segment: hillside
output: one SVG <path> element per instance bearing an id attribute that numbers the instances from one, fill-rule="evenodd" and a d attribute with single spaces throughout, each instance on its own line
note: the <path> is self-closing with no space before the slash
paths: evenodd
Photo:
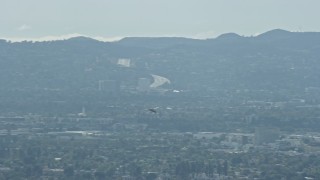
<path id="1" fill-rule="evenodd" d="M 320 88 L 320 33 L 310 32 L 290 32 L 282 30 L 273 30 L 254 37 L 245 37 L 232 33 L 222 35 L 214 39 L 200 40 L 181 38 L 126 38 L 116 42 L 101 42 L 90 38 L 78 37 L 64 40 L 45 42 L 17 42 L 13 43 L 2 40 L 0 42 L 0 89 L 2 93 L 2 102 L 12 103 L 16 98 L 23 99 L 28 96 L 31 101 L 37 95 L 39 101 L 59 101 L 73 95 L 80 102 L 88 102 L 80 95 L 85 93 L 88 98 L 101 91 L 102 86 L 98 82 L 102 82 L 106 97 L 114 97 L 132 94 L 147 94 L 138 90 L 139 79 L 148 79 L 152 83 L 153 77 L 160 76 L 171 81 L 151 91 L 170 92 L 174 90 L 181 92 L 186 92 L 195 97 L 213 96 L 217 91 L 248 92 L 259 92 L 266 91 L 276 94 L 287 95 L 294 92 L 294 96 L 302 96 L 307 88 Z M 269 98 L 279 97 L 275 95 Z M 49 93 L 50 95 L 41 95 Z"/>
<path id="2" fill-rule="evenodd" d="M 180 38 L 126 38 L 114 43 L 99 42 L 93 39 L 80 37 L 62 41 L 42 42 L 29 42 L 13 43 L 0 41 L 0 73 L 2 89 L 21 88 L 56 88 L 60 89 L 69 88 L 77 89 L 82 88 L 94 88 L 99 80 L 113 80 L 118 78 L 125 83 L 125 79 L 135 77 L 134 81 L 149 74 L 157 74 L 165 76 L 173 81 L 172 86 L 180 89 L 193 88 L 259 88 L 303 88 L 311 86 L 319 87 L 318 79 L 319 75 L 320 33 L 308 33 L 290 32 L 282 30 L 273 30 L 255 37 L 244 37 L 231 33 L 219 36 L 215 39 L 199 40 Z M 118 66 L 117 61 L 122 58 L 131 59 L 132 68 L 123 68 Z M 131 74 L 126 77 L 126 73 Z"/>

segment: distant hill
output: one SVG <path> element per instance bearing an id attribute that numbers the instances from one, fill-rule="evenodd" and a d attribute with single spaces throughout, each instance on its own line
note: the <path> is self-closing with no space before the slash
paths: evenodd
<path id="1" fill-rule="evenodd" d="M 291 38 L 298 35 L 296 34 L 298 33 L 286 31 L 286 30 L 279 29 L 276 29 L 269 31 L 261 34 L 257 36 L 258 38 L 271 41 L 272 40 L 286 39 Z"/>
<path id="2" fill-rule="evenodd" d="M 76 91 L 83 89 L 97 89 L 99 80 L 111 80 L 119 82 L 122 86 L 134 89 L 138 82 L 139 78 L 150 78 L 152 73 L 168 78 L 172 83 L 166 88 L 193 90 L 230 89 L 271 89 L 275 90 L 290 89 L 303 89 L 307 87 L 320 87 L 320 33 L 314 32 L 293 32 L 277 29 L 262 34 L 255 37 L 245 37 L 232 33 L 224 34 L 214 39 L 201 40 L 171 37 L 155 38 L 136 37 L 126 38 L 116 42 L 102 42 L 85 37 L 78 37 L 64 40 L 45 42 L 20 42 L 12 43 L 0 39 L 0 89 L 27 89 L 31 90 L 52 88 L 61 90 L 72 89 Z M 118 64 L 118 59 L 130 59 L 131 67 L 123 67 Z"/>
<path id="3" fill-rule="evenodd" d="M 225 33 L 227 34 L 223 34 L 217 37 L 216 40 L 238 40 L 244 38 L 246 38 L 235 33 Z"/>

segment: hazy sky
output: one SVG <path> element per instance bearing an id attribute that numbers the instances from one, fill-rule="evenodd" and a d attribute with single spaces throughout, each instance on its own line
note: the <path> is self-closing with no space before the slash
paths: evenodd
<path id="1" fill-rule="evenodd" d="M 181 36 L 197 38 L 202 38 L 215 37 L 220 34 L 228 32 L 235 32 L 241 35 L 252 35 L 273 29 L 280 28 L 292 31 L 320 31 L 320 25 L 319 21 L 320 13 L 320 0 L 0 0 L 0 37 L 21 38 L 37 38 L 47 36 L 63 36 L 77 33 L 94 37 L 104 37 L 108 38 L 130 36 Z"/>

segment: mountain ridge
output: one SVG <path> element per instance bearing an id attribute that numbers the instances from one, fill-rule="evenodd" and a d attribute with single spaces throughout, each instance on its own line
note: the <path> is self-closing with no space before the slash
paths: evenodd
<path id="1" fill-rule="evenodd" d="M 171 40 L 186 41 L 191 40 L 198 41 L 202 41 L 218 39 L 228 37 L 229 39 L 232 35 L 233 38 L 245 38 L 268 37 L 282 36 L 284 35 L 286 36 L 296 34 L 304 35 L 309 34 L 320 34 L 320 32 L 292 32 L 287 30 L 279 29 L 273 29 L 260 34 L 256 36 L 243 36 L 233 32 L 225 33 L 221 34 L 218 36 L 214 38 L 199 39 L 195 38 L 183 37 L 172 37 L 166 36 L 142 37 L 144 36 L 138 37 L 133 37 L 135 36 L 129 37 L 124 37 L 118 40 L 114 41 L 104 41 L 88 36 L 83 36 L 81 35 L 64 39 L 51 40 L 45 41 L 41 41 L 23 40 L 18 42 L 46 42 L 65 41 L 69 41 L 67 40 L 76 41 L 86 41 L 84 40 L 92 41 L 96 41 L 112 43 L 117 43 L 140 40 L 144 41 L 153 40 Z M 0 41 L 5 42 L 13 42 L 9 39 L 0 39 Z"/>
<path id="2" fill-rule="evenodd" d="M 168 78 L 172 82 L 169 88 L 184 89 L 211 89 L 215 87 L 224 88 L 247 88 L 256 89 L 263 88 L 288 89 L 289 87 L 303 89 L 310 86 L 320 87 L 318 79 L 320 63 L 316 60 L 320 55 L 320 33 L 310 33 L 290 32 L 282 30 L 273 30 L 255 37 L 246 37 L 230 33 L 214 39 L 198 40 L 183 38 L 129 38 L 115 42 L 103 42 L 85 37 L 78 37 L 67 40 L 44 42 L 19 42 L 13 43 L 6 41 L 0 41 L 0 80 L 2 89 L 45 88 L 75 89 L 77 90 L 89 88 L 97 89 L 97 83 L 101 80 L 114 80 L 123 83 L 125 87 L 136 88 L 139 78 L 144 78 L 154 74 Z M 118 65 L 119 59 L 130 59 L 129 66 L 125 68 Z"/>

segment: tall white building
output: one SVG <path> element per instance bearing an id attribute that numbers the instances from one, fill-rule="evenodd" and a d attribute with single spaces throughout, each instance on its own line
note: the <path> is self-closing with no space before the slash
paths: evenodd
<path id="1" fill-rule="evenodd" d="M 131 59 L 120 58 L 120 60 L 119 58 L 117 64 L 124 67 L 130 67 L 131 65 Z"/>

